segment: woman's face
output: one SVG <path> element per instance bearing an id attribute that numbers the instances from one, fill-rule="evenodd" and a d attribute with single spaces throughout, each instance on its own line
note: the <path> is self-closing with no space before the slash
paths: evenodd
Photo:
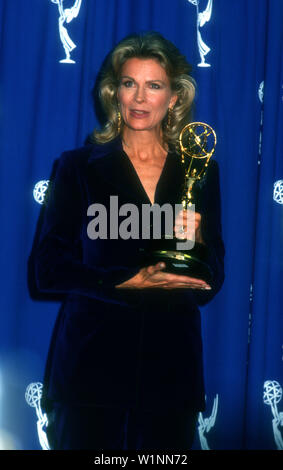
<path id="1" fill-rule="evenodd" d="M 153 59 L 147 59 L 131 58 L 126 61 L 122 68 L 120 83 L 118 90 L 118 100 L 122 117 L 126 126 L 136 131 L 160 129 L 161 123 L 166 114 L 169 107 L 173 107 L 177 100 L 177 95 L 174 95 L 171 89 L 169 79 L 164 68 L 160 65 L 158 61 Z"/>

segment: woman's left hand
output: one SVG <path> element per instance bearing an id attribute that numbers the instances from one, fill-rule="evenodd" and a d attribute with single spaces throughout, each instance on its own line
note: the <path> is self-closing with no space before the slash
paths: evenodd
<path id="1" fill-rule="evenodd" d="M 176 238 L 184 240 L 186 239 L 191 240 L 195 239 L 196 242 L 205 244 L 202 238 L 201 227 L 201 214 L 196 212 L 195 213 L 195 222 L 193 225 L 193 218 L 189 211 L 185 210 L 180 211 L 176 218 L 175 223 L 174 230 Z"/>

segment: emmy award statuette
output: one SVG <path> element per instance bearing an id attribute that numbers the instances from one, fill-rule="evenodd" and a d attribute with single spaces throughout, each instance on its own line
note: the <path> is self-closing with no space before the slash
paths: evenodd
<path id="1" fill-rule="evenodd" d="M 184 127 L 179 136 L 179 142 L 180 146 L 182 163 L 185 169 L 185 178 L 182 195 L 181 207 L 189 212 L 195 202 L 195 192 L 196 182 L 201 183 L 205 175 L 211 157 L 214 152 L 217 141 L 215 131 L 207 124 L 200 122 L 192 122 Z M 201 279 L 209 283 L 213 277 L 213 273 L 209 263 L 209 251 L 205 244 L 192 240 L 189 245 L 187 240 L 183 246 L 190 245 L 183 250 L 180 238 L 172 235 L 165 235 L 160 239 L 151 239 L 148 254 L 148 261 L 153 264 L 163 261 L 166 265 L 165 271 Z"/>

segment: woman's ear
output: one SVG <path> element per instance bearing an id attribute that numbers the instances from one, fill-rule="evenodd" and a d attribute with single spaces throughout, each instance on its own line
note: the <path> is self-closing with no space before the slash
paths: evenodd
<path id="1" fill-rule="evenodd" d="M 178 95 L 172 95 L 172 96 L 169 103 L 169 107 L 172 109 L 175 105 L 177 101 L 178 97 Z"/>

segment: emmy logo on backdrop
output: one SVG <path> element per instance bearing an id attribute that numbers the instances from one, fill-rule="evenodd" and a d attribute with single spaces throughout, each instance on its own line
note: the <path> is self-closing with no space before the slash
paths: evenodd
<path id="1" fill-rule="evenodd" d="M 262 81 L 259 86 L 258 91 L 258 96 L 261 103 L 263 103 L 264 95 L 264 81 Z"/>
<path id="2" fill-rule="evenodd" d="M 274 183 L 273 196 L 273 200 L 279 204 L 283 204 L 283 180 L 279 180 Z"/>
<path id="3" fill-rule="evenodd" d="M 280 385 L 277 381 L 271 381 L 269 380 L 264 382 L 264 389 L 263 398 L 264 404 L 269 405 L 271 409 L 273 417 L 272 423 L 274 438 L 276 445 L 278 450 L 283 450 L 283 441 L 281 433 L 279 426 L 283 428 L 283 412 L 278 412 L 277 404 L 279 403 L 282 397 L 282 389 Z"/>
<path id="4" fill-rule="evenodd" d="M 25 398 L 28 405 L 36 409 L 37 421 L 37 428 L 39 440 L 41 446 L 43 450 L 50 450 L 50 449 L 46 433 L 44 429 L 47 427 L 48 423 L 47 415 L 42 413 L 40 402 L 41 401 L 43 384 L 39 382 L 35 382 L 37 383 L 32 383 L 27 386 L 25 394 Z"/>
<path id="5" fill-rule="evenodd" d="M 200 28 L 201 28 L 208 22 L 209 22 L 211 17 L 212 11 L 213 0 L 208 0 L 207 6 L 203 12 L 199 12 L 199 0 L 188 0 L 190 3 L 196 6 L 197 14 L 197 39 L 199 51 L 201 59 L 201 62 L 197 65 L 200 67 L 210 67 L 210 64 L 206 63 L 205 61 L 205 57 L 210 51 L 211 50 L 203 40 L 200 32 Z"/>
<path id="6" fill-rule="evenodd" d="M 47 189 L 48 189 L 49 181 L 50 180 L 41 180 L 43 181 L 39 181 L 34 187 L 33 192 L 33 196 L 36 202 L 43 205 L 45 197 Z"/>
<path id="7" fill-rule="evenodd" d="M 262 81 L 259 86 L 258 91 L 258 97 L 260 101 L 261 105 L 261 115 L 260 126 L 259 141 L 259 145 L 258 156 L 259 154 L 258 164 L 262 163 L 261 162 L 260 157 L 261 159 L 262 147 L 262 142 L 263 124 L 263 116 L 264 110 L 263 106 L 264 96 L 264 81 Z"/>
<path id="8" fill-rule="evenodd" d="M 75 47 L 76 49 L 76 44 L 72 41 L 68 33 L 67 29 L 64 25 L 71 22 L 75 18 L 78 16 L 80 9 L 82 0 L 75 0 L 74 5 L 70 8 L 63 8 L 63 0 L 51 0 L 51 2 L 57 4 L 60 16 L 58 21 L 59 25 L 59 30 L 60 38 L 64 48 L 66 56 L 65 59 L 60 60 L 60 63 L 75 63 L 75 61 L 71 59 L 70 54 Z"/>
<path id="9" fill-rule="evenodd" d="M 206 436 L 207 434 L 215 424 L 218 408 L 218 394 L 217 394 L 214 400 L 213 405 L 211 416 L 207 418 L 203 418 L 202 412 L 200 412 L 198 416 L 198 420 L 199 424 L 198 429 L 200 441 L 201 446 L 202 450 L 210 450 L 210 448 L 208 444 Z"/>

